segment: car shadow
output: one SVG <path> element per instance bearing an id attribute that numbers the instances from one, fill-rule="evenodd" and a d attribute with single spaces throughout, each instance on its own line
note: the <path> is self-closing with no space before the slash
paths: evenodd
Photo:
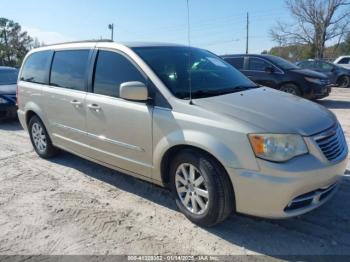
<path id="1" fill-rule="evenodd" d="M 338 255 L 345 254 L 350 255 L 350 201 L 346 201 L 350 196 L 349 190 L 347 189 L 350 185 L 350 176 L 346 175 L 343 182 L 340 186 L 340 189 L 333 199 L 320 208 L 303 216 L 284 220 L 272 220 L 262 219 L 236 214 L 234 214 L 223 223 L 211 228 L 203 228 L 207 232 L 243 249 L 270 256 L 281 259 L 296 260 L 300 260 L 300 255 L 321 255 L 319 254 Z M 176 206 L 169 191 L 165 189 L 118 172 L 83 159 L 68 153 L 63 152 L 51 161 L 59 165 L 67 166 L 80 171 L 88 176 L 109 184 L 117 188 L 128 192 L 153 202 L 159 205 L 172 210 L 177 210 Z M 345 174 L 350 174 L 348 169 Z M 294 255 L 298 255 L 298 257 L 293 258 Z"/>
<path id="2" fill-rule="evenodd" d="M 324 106 L 329 109 L 350 109 L 350 101 L 337 100 L 333 100 L 323 99 L 325 100 L 321 100 L 315 101 L 318 103 Z"/>
<path id="3" fill-rule="evenodd" d="M 23 130 L 22 126 L 21 125 L 18 120 L 0 120 L 0 130 L 11 131 L 16 131 Z"/>

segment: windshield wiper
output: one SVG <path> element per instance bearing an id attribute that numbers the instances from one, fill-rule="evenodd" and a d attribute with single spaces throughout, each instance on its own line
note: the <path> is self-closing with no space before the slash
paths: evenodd
<path id="1" fill-rule="evenodd" d="M 195 99 L 215 96 L 219 96 L 227 94 L 245 91 L 252 89 L 259 88 L 259 86 L 258 85 L 254 86 L 248 85 L 250 86 L 246 86 L 242 85 L 243 86 L 236 86 L 232 88 L 230 88 L 219 90 L 203 90 L 193 91 L 191 95 Z M 190 99 L 189 94 L 190 93 L 184 92 L 179 92 L 178 91 L 177 96 L 187 100 Z"/>

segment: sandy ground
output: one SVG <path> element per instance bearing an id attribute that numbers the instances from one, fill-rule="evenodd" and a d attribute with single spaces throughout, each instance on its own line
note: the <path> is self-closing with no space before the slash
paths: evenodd
<path id="1" fill-rule="evenodd" d="M 262 254 L 278 258 L 284 255 L 305 254 L 350 254 L 350 165 L 339 191 L 334 198 L 318 210 L 294 219 L 273 221 L 237 215 L 233 215 L 224 223 L 214 228 L 204 229 L 191 224 L 182 214 L 177 211 L 169 193 L 163 189 L 116 172 L 64 152 L 50 161 L 40 159 L 33 151 L 27 135 L 17 122 L 0 123 L 0 255 L 21 254 L 25 255 L 42 254 L 143 254 L 198 254 L 225 255 L 242 254 Z M 320 102 L 335 112 L 346 131 L 348 141 L 350 141 L 350 89 L 335 89 L 331 97 Z"/>

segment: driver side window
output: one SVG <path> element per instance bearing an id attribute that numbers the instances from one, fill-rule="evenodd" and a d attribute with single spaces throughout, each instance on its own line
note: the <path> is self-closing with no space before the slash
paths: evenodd
<path id="1" fill-rule="evenodd" d="M 140 72 L 127 58 L 120 54 L 115 52 L 107 51 L 99 51 L 96 62 L 95 69 L 93 85 L 93 93 L 114 97 L 119 97 L 119 89 L 121 84 L 125 82 L 135 81 L 142 82 L 146 84 L 146 80 Z"/>
<path id="2" fill-rule="evenodd" d="M 261 59 L 255 58 L 250 58 L 249 61 L 249 70 L 254 71 L 258 71 L 265 72 L 265 71 L 267 67 L 271 67 L 272 65 Z"/>

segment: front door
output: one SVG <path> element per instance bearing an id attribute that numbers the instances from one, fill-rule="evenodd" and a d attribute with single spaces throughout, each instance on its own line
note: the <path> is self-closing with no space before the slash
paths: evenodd
<path id="1" fill-rule="evenodd" d="M 260 85 L 269 87 L 273 88 L 277 88 L 277 83 L 276 78 L 279 78 L 278 71 L 276 70 L 279 70 L 270 63 L 260 58 L 250 57 L 249 59 L 248 68 L 246 72 L 245 73 L 252 81 Z M 272 71 L 267 73 L 266 69 L 271 67 Z"/>
<path id="2" fill-rule="evenodd" d="M 93 150 L 93 158 L 103 162 L 150 178 L 152 167 L 152 121 L 153 107 L 144 102 L 139 102 L 127 101 L 119 98 L 119 88 L 121 84 L 125 82 L 136 81 L 147 83 L 147 80 L 134 64 L 124 55 L 115 51 L 99 50 L 97 55 L 92 86 L 93 91 L 86 96 L 87 114 L 87 131 L 89 143 Z"/>

